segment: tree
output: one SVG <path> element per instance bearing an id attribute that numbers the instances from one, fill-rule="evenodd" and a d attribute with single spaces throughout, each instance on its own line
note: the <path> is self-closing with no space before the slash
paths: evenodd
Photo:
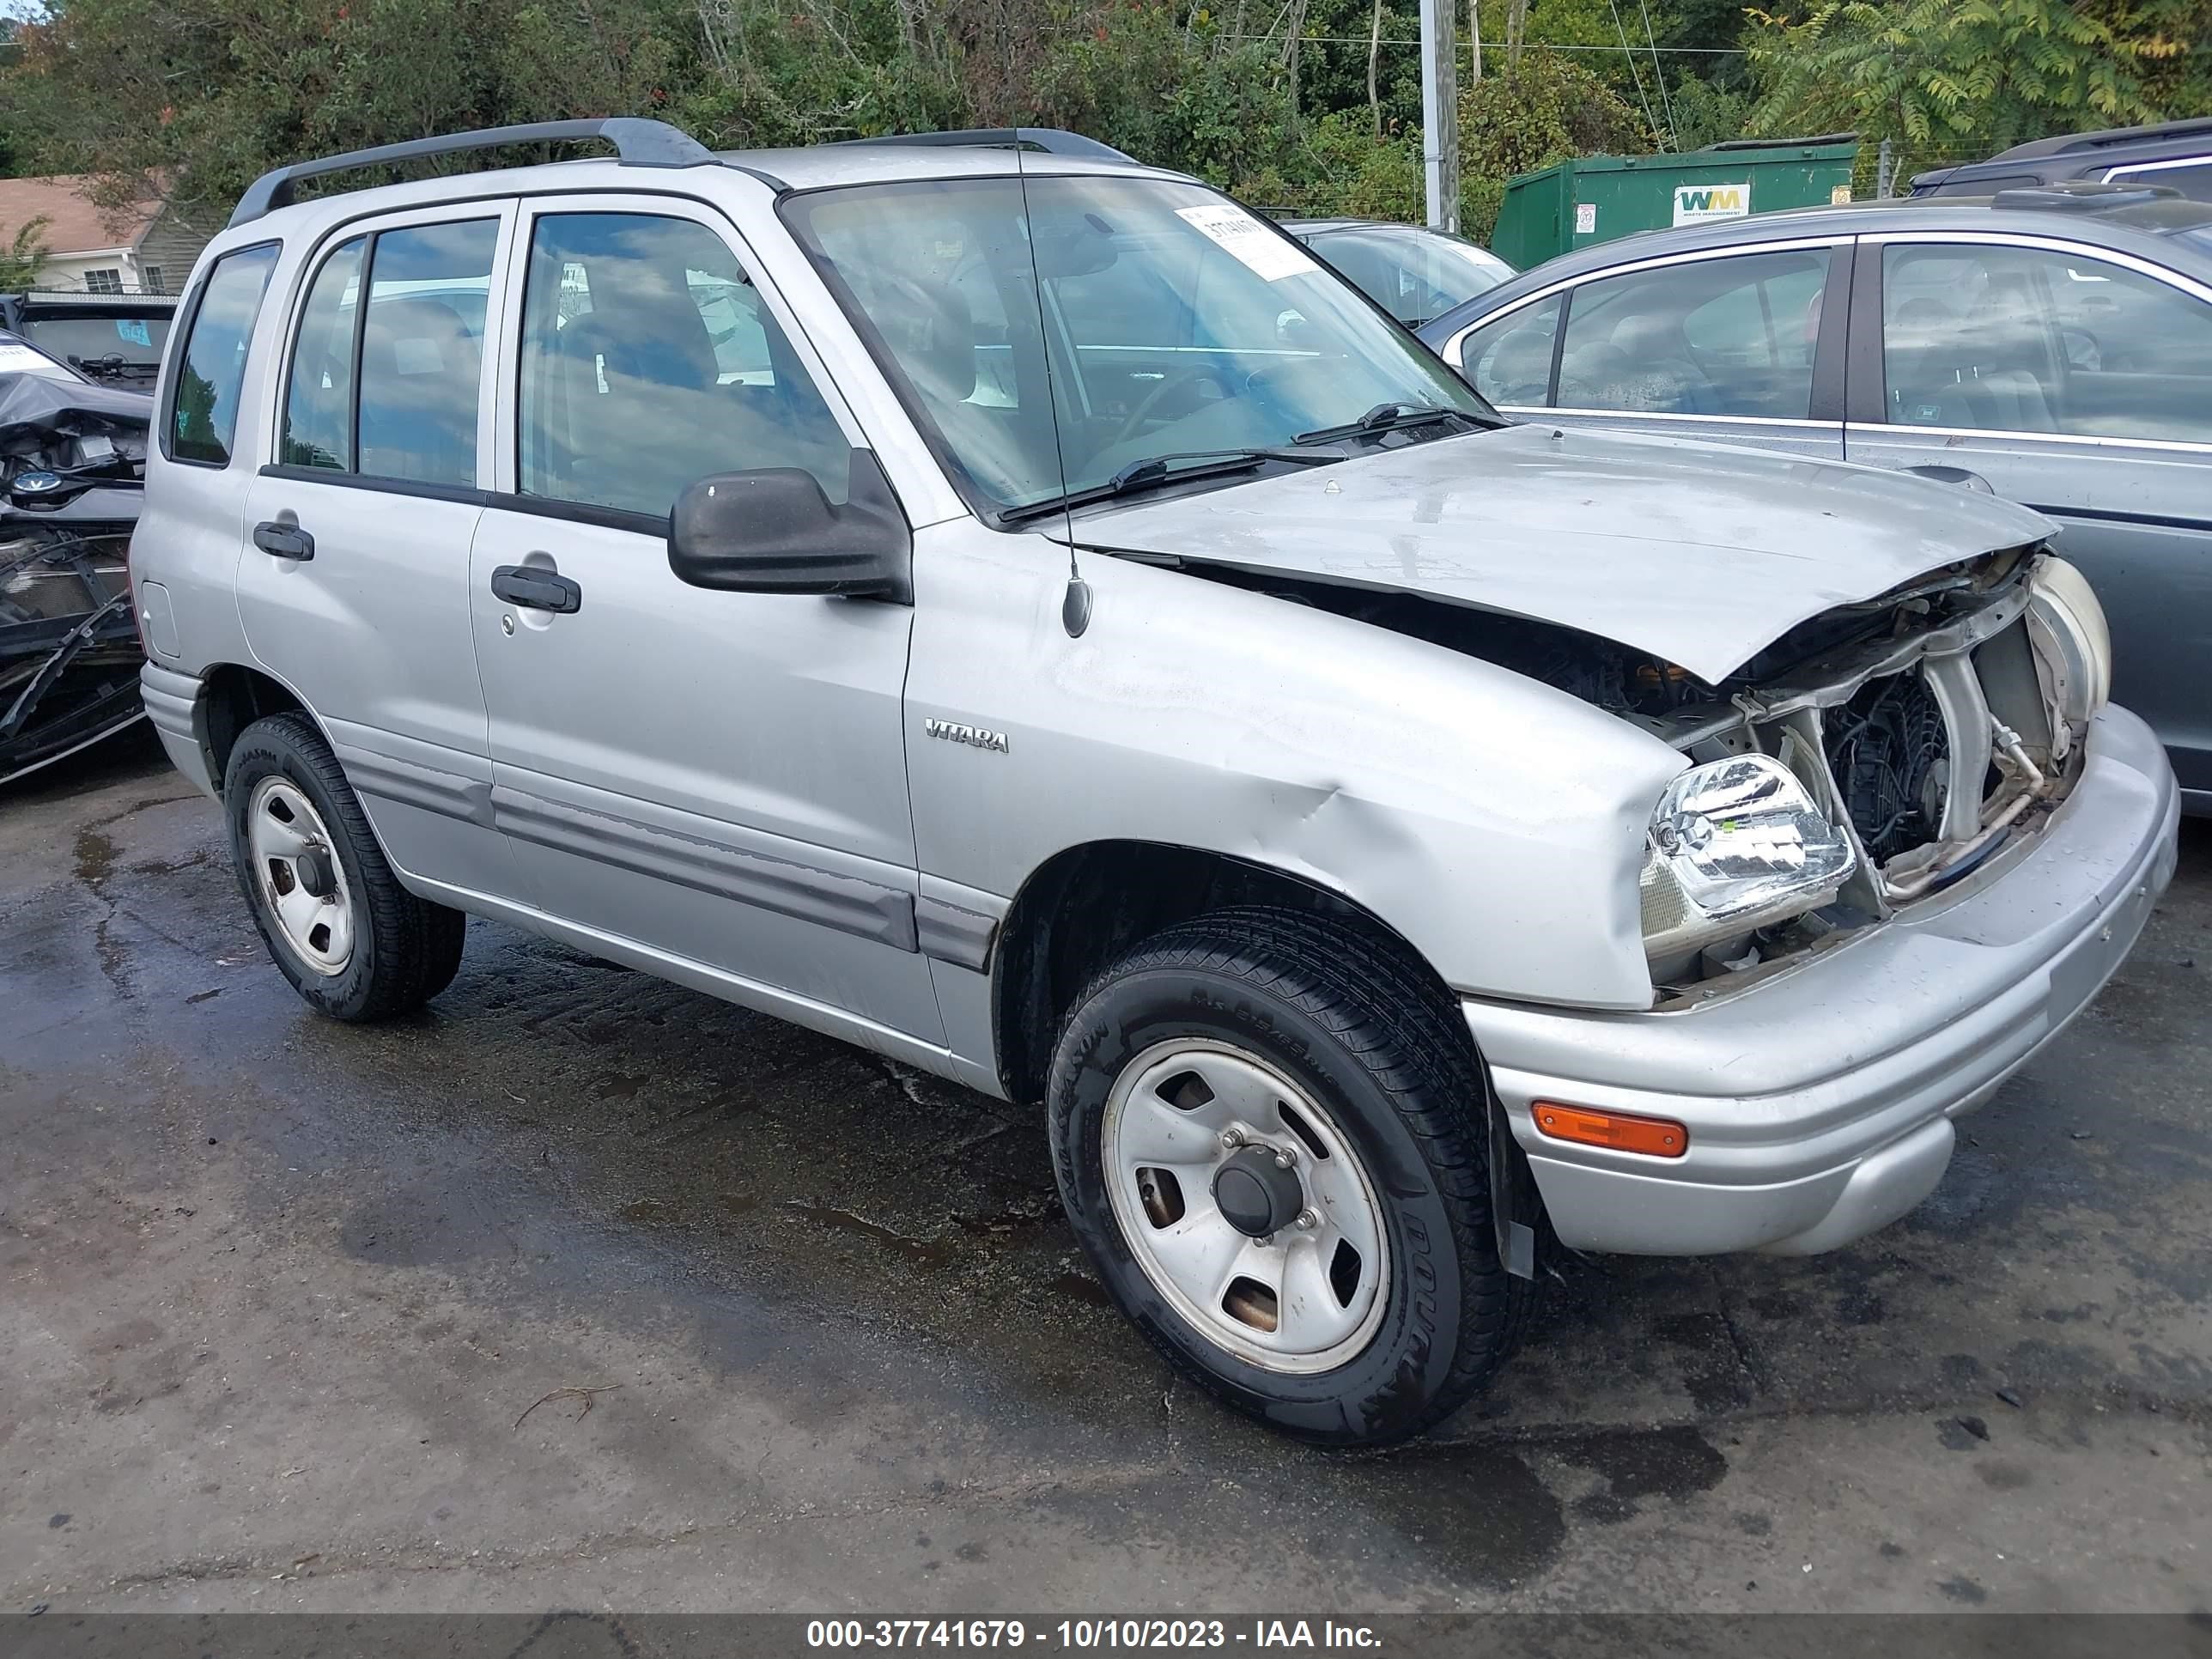
<path id="1" fill-rule="evenodd" d="M 1803 22 L 1754 10 L 1747 45 L 1759 94 L 1749 118 L 1753 132 L 1778 135 L 1854 129 L 1865 142 L 1894 140 L 1905 168 L 1989 154 L 2021 140 L 2071 129 L 2129 125 L 2161 118 L 2145 79 L 2187 49 L 2180 40 L 2136 27 L 2152 8 L 2075 5 L 2066 0 L 1824 0 Z"/>
<path id="2" fill-rule="evenodd" d="M 38 215 L 16 228 L 3 254 L 0 252 L 0 292 L 18 292 L 35 286 L 38 276 L 50 256 L 43 236 L 51 222 L 46 216 Z"/>
<path id="3" fill-rule="evenodd" d="M 1462 170 L 1462 229 L 1479 240 L 1490 234 L 1510 177 L 1580 155 L 1644 153 L 1655 148 L 1655 136 L 1641 114 L 1598 75 L 1559 52 L 1532 51 L 1524 55 L 1520 68 L 1492 72 L 1464 91 L 1460 102 Z"/>

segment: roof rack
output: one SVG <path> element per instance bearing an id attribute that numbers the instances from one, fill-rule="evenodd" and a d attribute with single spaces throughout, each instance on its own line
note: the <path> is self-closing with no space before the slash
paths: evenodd
<path id="1" fill-rule="evenodd" d="M 1061 130 L 1027 127 L 906 133 L 837 141 L 841 144 L 901 145 L 920 147 L 947 147 L 1034 148 L 1054 155 L 1134 162 L 1134 157 L 1085 136 Z"/>
<path id="2" fill-rule="evenodd" d="M 2063 135 L 2027 142 L 2004 149 L 1989 160 L 2004 161 L 2109 149 L 2126 144 L 2201 135 L 2212 135 L 2212 116 L 2133 127 Z"/>
<path id="3" fill-rule="evenodd" d="M 650 118 L 615 117 L 518 125 L 408 141 L 314 160 L 271 170 L 257 179 L 244 193 L 228 223 L 235 228 L 293 203 L 295 185 L 301 180 L 338 172 L 513 144 L 600 141 L 613 144 L 623 166 L 673 168 L 716 164 L 716 158 L 693 138 L 671 125 Z"/>
<path id="4" fill-rule="evenodd" d="M 2048 185 L 2014 187 L 1997 191 L 1990 200 L 1992 209 L 2069 212 L 2099 212 L 2182 198 L 2182 192 L 2169 186 L 2144 184 L 2065 181 Z"/>

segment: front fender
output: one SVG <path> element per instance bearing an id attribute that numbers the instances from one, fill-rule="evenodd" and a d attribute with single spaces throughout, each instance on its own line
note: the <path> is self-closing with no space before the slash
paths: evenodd
<path id="1" fill-rule="evenodd" d="M 916 613 L 905 714 L 918 861 L 923 872 L 1005 896 L 1064 848 L 1113 838 L 1182 845 L 1265 864 L 1340 893 L 1405 936 L 1454 990 L 1487 996 L 1624 1010 L 1650 1005 L 1635 881 L 1652 805 L 1683 759 L 1668 746 L 1571 696 L 1480 660 L 1334 614 L 1158 567 L 1097 555 L 1078 556 L 1094 600 L 1090 626 L 1073 640 L 1061 623 L 1067 552 L 1040 537 L 1002 535 L 966 520 L 922 532 L 915 548 Z"/>

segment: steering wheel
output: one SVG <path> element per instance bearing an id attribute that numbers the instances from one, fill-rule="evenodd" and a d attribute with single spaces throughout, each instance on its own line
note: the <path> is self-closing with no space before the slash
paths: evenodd
<path id="1" fill-rule="evenodd" d="M 1168 374 L 1144 395 L 1125 419 L 1107 447 L 1125 443 L 1137 435 L 1145 422 L 1171 393 L 1203 380 L 1221 381 L 1218 369 L 1209 366 L 1191 366 Z"/>

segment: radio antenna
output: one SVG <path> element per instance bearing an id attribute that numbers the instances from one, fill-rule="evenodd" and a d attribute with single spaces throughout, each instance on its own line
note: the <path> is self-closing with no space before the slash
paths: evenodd
<path id="1" fill-rule="evenodd" d="M 1068 579 L 1060 613 L 1065 630 L 1071 638 L 1081 638 L 1089 626 L 1092 607 L 1092 592 L 1079 573 L 1068 492 L 1067 471 L 1053 372 L 1049 331 L 1046 325 L 1042 280 L 1036 252 L 1036 226 L 1027 188 L 1023 145 L 1018 134 L 1013 146 L 1018 186 L 1021 200 L 1024 237 L 1031 268 L 1033 298 L 1037 308 L 1041 357 L 1044 367 L 1047 407 L 1051 426 L 1068 562 Z"/>

